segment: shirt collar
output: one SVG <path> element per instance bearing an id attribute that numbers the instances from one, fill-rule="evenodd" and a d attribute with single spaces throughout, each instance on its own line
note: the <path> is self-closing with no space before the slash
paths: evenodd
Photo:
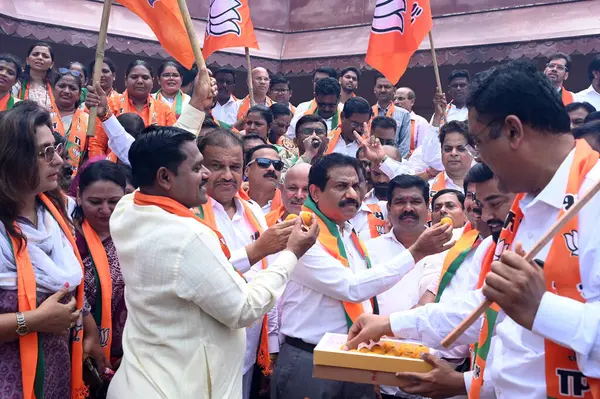
<path id="1" fill-rule="evenodd" d="M 236 212 L 231 220 L 234 221 L 238 220 L 245 217 L 244 213 L 245 209 L 243 205 L 239 199 L 234 197 L 234 201 L 236 206 Z M 210 199 L 213 206 L 213 209 L 223 213 L 227 216 L 227 214 L 224 208 L 221 204 L 211 197 Z"/>

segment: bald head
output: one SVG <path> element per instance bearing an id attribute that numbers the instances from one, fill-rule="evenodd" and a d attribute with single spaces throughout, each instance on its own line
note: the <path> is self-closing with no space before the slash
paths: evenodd
<path id="1" fill-rule="evenodd" d="M 292 166 L 287 172 L 284 181 L 282 193 L 282 199 L 287 214 L 292 213 L 297 214 L 301 211 L 301 207 L 308 196 L 308 177 L 311 165 L 306 163 L 302 163 Z"/>
<path id="2" fill-rule="evenodd" d="M 393 146 L 388 145 L 384 145 L 383 148 L 385 153 L 388 157 L 393 159 L 396 161 L 401 162 L 402 160 L 401 154 L 398 148 Z"/>
<path id="3" fill-rule="evenodd" d="M 268 71 L 262 67 L 257 67 L 252 70 L 253 90 L 254 94 L 257 99 L 263 99 L 266 97 L 269 87 L 270 80 Z"/>
<path id="4" fill-rule="evenodd" d="M 394 104 L 405 109 L 410 112 L 411 112 L 415 102 L 416 97 L 414 91 L 407 87 L 401 87 L 396 90 L 394 97 Z"/>

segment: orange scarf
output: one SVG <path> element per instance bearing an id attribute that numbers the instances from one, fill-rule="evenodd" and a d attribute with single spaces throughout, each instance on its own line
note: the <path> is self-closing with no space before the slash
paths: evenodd
<path id="1" fill-rule="evenodd" d="M 574 216 L 560 231 L 553 240 L 543 269 L 546 283 L 547 291 L 582 302 L 586 302 L 577 288 L 581 286 L 581 274 L 573 271 L 580 269 L 578 255 L 569 248 L 568 237 L 572 237 L 578 230 L 578 216 Z M 567 370 L 571 373 L 578 373 L 577 377 L 585 378 L 579 371 L 575 352 L 545 338 L 545 361 L 547 398 L 563 399 L 578 397 L 588 399 L 600 399 L 600 380 L 587 378 L 591 390 L 584 392 L 573 392 L 569 387 L 561 386 L 561 382 L 564 377 L 562 371 Z M 495 303 L 485 312 L 484 323 L 480 335 L 469 399 L 479 399 L 481 388 L 483 384 L 486 359 L 490 348 L 491 336 L 500 308 Z M 519 203 L 526 196 L 520 193 L 515 199 L 505 223 L 496 248 L 492 246 L 488 251 L 482 265 L 478 286 L 482 286 L 493 260 L 497 260 L 505 248 L 511 248 L 523 216 Z M 573 162 L 570 169 L 567 185 L 566 195 L 575 196 L 579 193 L 582 182 L 588 173 L 598 163 L 598 154 L 583 140 L 577 140 Z M 563 207 L 559 213 L 559 219 L 567 209 Z M 577 376 L 572 375 L 573 380 Z"/>
<path id="2" fill-rule="evenodd" d="M 314 213 L 320 229 L 318 238 L 319 242 L 330 255 L 340 262 L 346 267 L 349 267 L 349 262 L 345 248 L 337 225 L 326 217 L 318 208 L 316 204 L 309 195 L 302 208 L 303 211 Z M 343 302 L 348 329 L 350 329 L 359 316 L 365 312 L 362 303 Z M 355 247 L 367 265 L 368 270 L 371 268 L 371 263 L 366 249 L 354 230 L 352 230 L 351 238 Z M 379 310 L 376 296 L 371 299 L 374 314 L 379 314 Z"/>
<path id="3" fill-rule="evenodd" d="M 9 92 L 5 96 L 0 99 L 0 111 L 11 110 L 15 103 L 15 100 Z"/>
<path id="4" fill-rule="evenodd" d="M 388 117 L 392 118 L 394 117 L 395 109 L 395 105 L 391 101 L 385 113 L 385 116 Z M 376 104 L 372 106 L 372 112 L 373 114 L 371 120 L 376 117 L 379 116 L 379 108 L 378 104 Z"/>
<path id="5" fill-rule="evenodd" d="M 263 317 L 259 346 L 257 357 L 257 362 L 262 369 L 263 375 L 269 375 L 272 373 L 270 355 L 268 341 L 268 314 Z M 197 214 L 209 227 L 213 228 L 213 231 L 217 231 L 218 227 L 216 221 L 212 204 L 210 197 L 207 203 L 198 208 Z M 242 202 L 244 209 L 244 213 L 247 221 L 259 237 L 263 232 L 263 231 L 258 221 L 246 201 L 242 200 L 238 195 L 237 198 Z M 261 261 L 261 266 L 263 270 L 267 268 L 267 262 L 265 257 Z"/>
<path id="6" fill-rule="evenodd" d="M 29 81 L 24 85 L 22 84 L 20 89 L 19 92 L 19 99 L 22 100 L 28 100 L 29 98 L 29 89 L 30 83 Z M 46 89 L 51 105 L 51 109 L 57 109 L 55 103 L 55 101 L 51 85 L 50 85 L 49 81 L 46 80 Z"/>
<path id="7" fill-rule="evenodd" d="M 416 121 L 413 119 L 411 119 L 411 132 L 410 149 L 411 153 L 415 150 L 416 146 L 416 135 L 415 137 L 416 129 Z"/>
<path id="8" fill-rule="evenodd" d="M 283 216 L 285 212 L 285 208 L 282 203 L 279 207 L 275 208 L 272 207 L 272 210 L 266 215 L 266 219 L 268 227 L 271 227 L 278 223 L 278 222 Z"/>
<path id="9" fill-rule="evenodd" d="M 112 110 L 113 114 L 117 117 L 125 113 L 134 113 L 140 116 L 143 120 L 146 127 L 152 125 L 171 126 L 175 124 L 176 118 L 170 107 L 162 102 L 155 99 L 152 96 L 148 95 L 147 103 L 140 112 L 129 98 L 127 90 L 120 96 L 120 100 L 117 104 L 117 108 Z"/>
<path id="10" fill-rule="evenodd" d="M 68 130 L 66 130 L 61 118 L 60 111 L 53 105 L 53 110 L 51 110 L 52 122 L 53 129 L 66 139 L 67 162 L 72 166 L 73 172 L 73 177 L 76 175 L 87 150 L 88 142 L 87 129 L 89 116 L 85 111 L 80 108 L 76 109 L 72 117 L 72 121 Z"/>
<path id="11" fill-rule="evenodd" d="M 184 95 L 182 91 L 180 90 L 179 89 L 172 104 L 168 104 L 164 101 L 163 100 L 162 90 L 159 90 L 156 94 L 156 99 L 159 100 L 169 106 L 172 111 L 178 119 L 182 112 Z"/>
<path id="12" fill-rule="evenodd" d="M 464 235 L 469 232 L 473 230 L 474 229 L 470 221 L 468 221 L 463 230 L 463 235 Z"/>
<path id="13" fill-rule="evenodd" d="M 85 219 L 82 225 L 82 232 L 85 240 L 88 247 L 92 262 L 91 266 L 95 274 L 97 291 L 100 295 L 101 300 L 96 302 L 96 309 L 94 316 L 96 323 L 100 328 L 100 342 L 107 359 L 111 358 L 110 354 L 112 342 L 112 276 L 111 278 L 109 263 L 105 249 L 98 235 Z"/>
<path id="14" fill-rule="evenodd" d="M 367 205 L 371 211 L 368 216 L 368 222 L 370 234 L 370 238 L 376 238 L 386 233 L 386 226 L 387 224 L 384 218 L 379 204 L 376 203 Z"/>
<path id="15" fill-rule="evenodd" d="M 561 94 L 563 105 L 567 106 L 568 105 L 574 102 L 574 98 L 573 93 L 567 90 L 563 87 L 561 89 Z"/>
<path id="16" fill-rule="evenodd" d="M 446 176 L 444 172 L 440 172 L 436 177 L 436 181 L 432 184 L 430 192 L 430 198 L 431 198 L 438 192 L 447 188 L 446 181 Z"/>
<path id="17" fill-rule="evenodd" d="M 248 94 L 242 101 L 238 110 L 237 116 L 237 120 L 245 119 L 247 113 L 251 106 L 250 105 L 250 97 Z M 266 106 L 269 107 L 273 104 L 273 100 L 271 99 L 267 96 L 266 99 Z"/>
<path id="18" fill-rule="evenodd" d="M 37 332 L 31 332 L 19 338 L 22 375 L 23 395 L 24 399 L 43 399 L 44 383 L 44 360 L 37 355 L 42 353 Z M 17 278 L 18 308 L 20 312 L 31 311 L 37 309 L 37 296 L 35 275 L 25 242 L 10 236 L 17 269 Z M 87 394 L 87 389 L 83 382 L 82 368 L 83 364 L 83 325 L 79 326 L 80 320 L 75 328 L 71 329 L 71 399 L 84 399 Z M 57 222 L 71 245 L 84 273 L 83 266 L 73 235 L 69 227 L 56 207 L 45 194 L 40 194 L 39 198 Z M 75 295 L 78 309 L 83 308 L 84 286 L 82 281 L 77 287 Z"/>
<path id="19" fill-rule="evenodd" d="M 309 109 L 302 115 L 314 115 L 312 114 L 319 116 L 318 111 L 318 107 L 315 99 L 314 99 L 310 101 L 310 105 Z M 333 116 L 331 125 L 332 127 L 337 126 L 341 123 L 341 113 L 338 105 L 337 111 Z M 331 140 L 332 137 L 332 133 L 334 132 L 329 132 L 328 136 Z"/>
<path id="20" fill-rule="evenodd" d="M 326 152 L 325 150 L 325 155 L 327 155 L 333 153 L 335 148 L 337 144 L 340 139 L 341 133 L 341 125 L 339 125 L 336 129 L 332 130 L 328 135 L 329 139 L 329 143 Z"/>

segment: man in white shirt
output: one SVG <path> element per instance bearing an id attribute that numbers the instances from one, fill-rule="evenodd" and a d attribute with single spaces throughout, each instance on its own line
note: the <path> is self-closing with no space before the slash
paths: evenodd
<path id="1" fill-rule="evenodd" d="M 359 80 L 360 82 L 361 72 L 355 67 L 351 66 L 343 69 L 340 73 L 339 82 L 342 90 L 341 95 L 340 103 L 343 105 L 348 99 L 356 96 L 355 92 L 358 88 Z"/>
<path id="2" fill-rule="evenodd" d="M 208 202 L 199 209 L 200 217 L 207 221 L 213 221 L 215 229 L 220 231 L 231 251 L 230 262 L 249 280 L 260 270 L 272 263 L 273 258 L 266 258 L 270 255 L 274 255 L 283 250 L 294 225 L 294 221 L 283 222 L 268 229 L 263 212 L 258 205 L 241 199 L 238 194 L 241 186 L 244 163 L 242 152 L 242 140 L 232 132 L 221 129 L 208 134 L 201 139 L 198 145 L 204 157 L 206 167 L 212 173 L 207 182 Z M 259 347 L 262 324 L 258 323 L 247 329 L 247 348 L 243 371 L 244 375 L 244 399 L 249 396 L 254 365 L 257 361 L 257 351 Z M 274 360 L 279 348 L 276 307 L 269 312 L 268 350 Z"/>
<path id="3" fill-rule="evenodd" d="M 370 299 L 393 286 L 424 256 L 442 251 L 451 235 L 449 227 L 440 225 L 425 231 L 412 246 L 381 265 L 371 268 L 368 256 L 361 248 L 355 233 L 348 222 L 358 210 L 361 200 L 359 193 L 358 163 L 356 159 L 339 154 L 332 154 L 321 158 L 312 166 L 309 176 L 309 196 L 304 206 L 314 212 L 321 229 L 321 240 L 302 259 L 302 267 L 289 283 L 282 298 L 282 318 L 280 330 L 286 337 L 280 352 L 271 387 L 271 398 L 302 399 L 308 397 L 315 399 L 335 397 L 354 398 L 375 398 L 374 386 L 368 385 L 324 380 L 312 378 L 313 361 L 312 350 L 326 332 L 343 333 L 348 332 L 347 309 L 371 313 L 373 308 Z M 335 248 L 330 246 L 331 240 L 338 243 Z M 330 251 L 339 252 L 335 258 Z"/>
<path id="4" fill-rule="evenodd" d="M 206 186 L 210 173 L 203 165 L 203 158 L 197 147 L 195 135 L 177 128 L 156 126 L 150 128 L 132 147 L 130 152 L 134 178 L 141 190 L 122 198 L 111 217 L 111 234 L 118 252 L 124 280 L 127 286 L 125 296 L 129 312 L 123 335 L 124 357 L 111 383 L 107 397 L 113 399 L 137 397 L 150 398 L 190 398 L 239 399 L 242 392 L 242 370 L 245 335 L 243 328 L 261 319 L 276 303 L 297 260 L 316 241 L 317 231 L 304 232 L 297 224 L 284 252 L 269 269 L 257 273 L 254 280 L 247 283 L 236 273 L 214 231 L 195 218 L 189 208 L 198 206 L 207 201 Z"/>
<path id="5" fill-rule="evenodd" d="M 319 81 L 326 78 L 330 78 L 338 81 L 338 75 L 336 70 L 330 67 L 321 67 L 316 69 L 313 75 L 313 90 L 314 98 L 309 101 L 301 103 L 297 106 L 289 129 L 288 130 L 287 134 L 289 138 L 295 138 L 295 127 L 298 120 L 303 116 L 307 114 L 314 114 L 314 110 L 317 106 L 316 93 L 317 92 L 316 88 Z M 331 120 L 327 121 L 328 131 L 330 131 L 337 126 L 332 127 Z M 339 103 L 338 106 L 340 112 L 343 107 L 343 104 Z M 322 113 L 320 116 L 326 119 Z M 341 85 L 340 87 L 340 97 L 341 95 Z M 323 111 L 328 112 L 325 110 L 321 110 Z"/>
<path id="6" fill-rule="evenodd" d="M 330 140 L 326 154 L 338 153 L 352 157 L 355 157 L 360 145 L 356 140 L 354 136 L 354 132 L 358 132 L 361 136 L 366 129 L 371 115 L 371 109 L 367 101 L 361 97 L 353 97 L 346 102 L 342 111 L 340 125 L 329 133 Z"/>
<path id="7" fill-rule="evenodd" d="M 575 101 L 582 102 L 587 102 L 594 106 L 598 110 L 600 110 L 600 55 L 596 55 L 590 63 L 588 67 L 588 77 L 591 83 L 590 87 L 579 92 L 575 94 Z"/>
<path id="8" fill-rule="evenodd" d="M 258 205 L 262 210 L 263 214 L 266 215 L 272 210 L 272 203 L 277 192 L 283 168 L 283 164 L 275 146 L 265 144 L 253 148 L 246 153 L 245 162 L 246 165 L 244 173 L 248 180 L 248 195 L 252 201 Z"/>
<path id="9" fill-rule="evenodd" d="M 375 164 L 371 164 L 369 168 L 371 177 L 370 180 L 372 184 L 373 188 L 365 197 L 363 202 L 367 204 L 377 203 L 380 201 L 387 201 L 389 184 L 391 179 Z M 385 145 L 384 144 L 383 149 L 387 157 L 397 162 L 402 162 L 399 151 L 396 147 Z"/>
<path id="10" fill-rule="evenodd" d="M 435 126 L 439 126 L 451 121 L 466 121 L 468 116 L 468 109 L 466 103 L 467 98 L 469 95 L 471 82 L 470 73 L 466 70 L 453 70 L 448 77 L 448 94 L 451 102 L 447 102 L 445 93 L 436 93 L 434 97 L 435 112 L 431 120 L 431 124 Z"/>
<path id="11" fill-rule="evenodd" d="M 231 126 L 236 123 L 239 106 L 241 101 L 236 99 L 233 95 L 236 83 L 235 74 L 233 70 L 225 68 L 220 68 L 214 73 L 218 89 L 218 93 L 216 97 L 216 102 L 211 112 L 214 118 L 215 119 Z"/>
<path id="12" fill-rule="evenodd" d="M 413 109 L 416 99 L 416 95 L 412 89 L 407 87 L 401 87 L 396 90 L 394 96 L 394 104 L 407 110 L 411 116 L 411 138 L 410 147 L 411 153 L 423 143 L 429 129 L 429 122 L 421 116 L 416 114 Z"/>
<path id="13" fill-rule="evenodd" d="M 515 61 L 495 67 L 477 77 L 469 102 L 469 123 L 479 156 L 494 172 L 500 191 L 526 193 L 515 200 L 496 253 L 498 261 L 493 263 L 482 290 L 473 291 L 446 307 L 436 307 L 422 318 L 359 319 L 351 333 L 350 347 L 365 339 L 391 333 L 400 336 L 428 331 L 433 336 L 424 343 L 434 346 L 486 298 L 500 307 L 490 350 L 494 360 L 488 359 L 487 366 L 478 365 L 470 387 L 472 395 L 476 395 L 481 381 L 493 387 L 493 394 L 498 398 L 597 397 L 600 392 L 600 284 L 597 277 L 600 273 L 597 250 L 600 245 L 597 223 L 600 213 L 600 197 L 596 196 L 579 211 L 571 232 L 563 230 L 536 255 L 537 262 L 527 262 L 523 257 L 575 201 L 600 181 L 600 167 L 597 156 L 584 141 L 575 142 L 570 132 L 569 119 L 560 99 L 553 95 L 551 85 L 531 61 Z M 454 344 L 469 344 L 478 340 L 481 324 L 475 322 Z M 555 268 L 564 268 L 561 276 L 553 275 Z M 505 238 L 509 239 L 513 236 L 505 250 Z M 543 159 L 535 156 L 541 152 L 545 153 Z M 571 290 L 565 292 L 565 281 Z M 582 281 L 572 285 L 573 279 Z M 545 348 L 558 349 L 550 352 Z"/>
<path id="14" fill-rule="evenodd" d="M 374 91 L 377 102 L 372 108 L 373 112 L 373 117 L 382 116 L 387 116 L 393 118 L 396 122 L 397 126 L 396 135 L 396 145 L 399 149 L 403 157 L 407 157 L 410 152 L 411 130 L 411 117 L 409 111 L 401 107 L 395 106 L 393 102 L 395 91 L 393 84 L 382 74 L 377 74 Z"/>
<path id="15" fill-rule="evenodd" d="M 275 102 L 287 106 L 293 115 L 296 109 L 290 102 L 292 95 L 292 89 L 289 81 L 284 75 L 278 74 L 272 77 L 270 82 L 269 91 L 269 97 Z"/>

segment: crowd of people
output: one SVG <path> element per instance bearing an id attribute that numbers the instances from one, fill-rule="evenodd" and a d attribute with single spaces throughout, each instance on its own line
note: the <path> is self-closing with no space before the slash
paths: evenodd
<path id="1" fill-rule="evenodd" d="M 227 68 L 187 70 L 169 60 L 156 71 L 144 60 L 133 61 L 120 76 L 111 59 L 104 58 L 100 81 L 92 86 L 89 74 L 95 67 L 77 61 L 58 67 L 51 45 L 38 42 L 28 50 L 24 64 L 13 54 L 0 54 L 0 397 L 9 399 L 118 398 L 312 399 L 323 398 L 600 398 L 600 269 L 596 254 L 600 246 L 595 223 L 600 214 L 600 198 L 593 198 L 529 264 L 523 257 L 578 197 L 600 181 L 600 55 L 589 64 L 590 88 L 574 94 L 562 87 L 572 66 L 569 55 L 554 53 L 541 72 L 531 61 L 512 61 L 472 76 L 465 70 L 455 70 L 447 78 L 447 91 L 433 96 L 434 114 L 426 119 L 413 111 L 417 93 L 378 75 L 374 87 L 375 105 L 355 94 L 361 82 L 361 70 L 351 66 L 339 72 L 326 66 L 313 71 L 314 99 L 293 106 L 290 80 L 259 67 L 252 70 L 253 96 L 235 98 L 236 72 Z M 422 357 L 433 369 L 421 374 L 398 371 L 398 386 L 384 386 L 313 378 L 313 349 L 329 333 L 349 334 L 346 350 L 385 336 L 419 341 L 438 352 Z M 441 348 L 440 341 L 486 298 L 496 303 L 449 348 Z M 96 108 L 95 136 L 87 136 L 90 108 Z M 117 93 L 113 83 L 124 76 L 125 92 Z M 310 224 L 296 215 L 310 212 Z M 152 94 L 155 80 L 161 88 Z"/>

